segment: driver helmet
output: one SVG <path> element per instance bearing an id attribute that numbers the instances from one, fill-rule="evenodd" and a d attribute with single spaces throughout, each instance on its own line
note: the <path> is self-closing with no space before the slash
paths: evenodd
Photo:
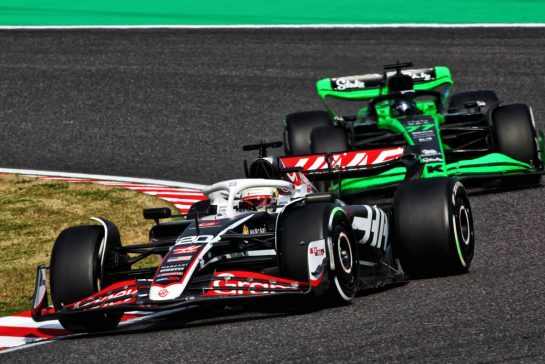
<path id="1" fill-rule="evenodd" d="M 254 209 L 266 207 L 271 205 L 275 203 L 278 196 L 278 192 L 277 188 L 273 187 L 257 187 L 253 188 L 249 188 L 241 192 L 241 201 L 243 205 Z"/>
<path id="2" fill-rule="evenodd" d="M 390 106 L 390 112 L 391 116 L 396 117 L 407 116 L 413 114 L 414 112 L 415 107 L 413 103 L 405 99 L 401 98 L 396 98 L 391 101 Z"/>

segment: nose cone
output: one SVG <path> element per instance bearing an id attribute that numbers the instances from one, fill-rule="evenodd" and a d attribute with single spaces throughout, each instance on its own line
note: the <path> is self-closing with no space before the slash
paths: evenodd
<path id="1" fill-rule="evenodd" d="M 207 253 L 211 246 L 210 242 L 206 243 L 187 243 L 174 245 L 170 251 L 166 255 L 156 273 L 152 284 L 150 288 L 149 299 L 153 301 L 164 301 L 177 299 L 181 296 L 196 269 L 201 258 Z"/>

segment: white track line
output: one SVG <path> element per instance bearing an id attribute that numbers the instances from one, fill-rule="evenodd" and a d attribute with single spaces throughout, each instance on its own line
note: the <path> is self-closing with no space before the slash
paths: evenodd
<path id="1" fill-rule="evenodd" d="M 267 25 L 257 24 L 231 25 L 88 25 L 66 26 L 10 26 L 6 25 L 0 26 L 0 30 L 60 30 L 99 29 L 323 29 L 352 28 L 360 28 L 364 29 L 369 28 L 375 29 L 386 28 L 545 28 L 545 23 L 475 23 L 455 24 L 433 23 L 390 23 L 386 24 L 302 24 L 298 25 L 288 24 L 271 24 Z"/>
<path id="2" fill-rule="evenodd" d="M 145 178 L 138 178 L 91 174 L 75 173 L 50 171 L 23 169 L 0 168 L 0 173 L 8 173 L 38 176 L 46 176 L 70 178 L 74 178 L 91 179 L 107 181 L 139 183 L 172 187 L 176 187 L 202 190 L 205 186 L 205 185 L 182 182 L 165 180 L 160 180 Z"/>

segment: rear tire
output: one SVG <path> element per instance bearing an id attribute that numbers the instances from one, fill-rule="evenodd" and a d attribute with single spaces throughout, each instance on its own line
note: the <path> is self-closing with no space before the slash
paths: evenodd
<path id="1" fill-rule="evenodd" d="M 323 126 L 325 127 L 314 128 L 311 134 L 311 153 L 322 153 L 343 152 L 348 150 L 349 146 L 348 147 L 347 136 L 345 130 L 339 127 L 329 126 Z"/>
<path id="2" fill-rule="evenodd" d="M 501 106 L 494 110 L 492 114 L 492 121 L 497 151 L 519 161 L 527 163 L 539 169 L 541 162 L 539 159 L 537 141 L 537 135 L 534 123 L 531 110 L 526 104 L 513 104 Z M 521 176 L 509 176 L 502 179 L 502 183 L 508 187 L 524 184 L 534 184 L 539 183 L 540 175 L 523 175 Z"/>
<path id="3" fill-rule="evenodd" d="M 62 309 L 64 305 L 76 302 L 95 293 L 108 284 L 107 282 L 101 282 L 101 260 L 98 255 L 104 235 L 104 230 L 101 226 L 93 225 L 71 227 L 61 232 L 55 242 L 51 256 L 50 269 L 51 297 L 56 310 Z M 121 313 L 87 313 L 58 319 L 65 329 L 74 332 L 94 332 L 114 329 L 120 321 Z M 106 246 L 104 255 L 110 253 L 113 246 Z"/>
<path id="4" fill-rule="evenodd" d="M 286 115 L 285 120 L 284 139 L 285 155 L 303 155 L 311 153 L 311 134 L 313 129 L 324 126 L 332 126 L 333 124 L 332 120 L 328 112 L 324 111 L 307 111 L 303 112 L 299 112 Z"/>
<path id="5" fill-rule="evenodd" d="M 450 100 L 449 107 L 449 112 L 453 113 L 456 112 L 462 112 L 466 110 L 464 106 L 466 103 L 478 101 L 483 101 L 487 104 L 479 109 L 486 115 L 491 108 L 499 102 L 499 99 L 494 91 L 488 90 L 483 90 L 481 91 L 474 91 L 459 93 L 452 96 Z"/>
<path id="6" fill-rule="evenodd" d="M 468 271 L 474 252 L 474 231 L 470 204 L 465 189 L 461 183 L 450 178 L 434 178 L 410 181 L 402 184 L 398 187 L 395 195 L 394 210 L 394 253 L 400 260 L 404 271 L 411 275 L 422 276 L 439 276 L 464 273 Z"/>
<path id="7" fill-rule="evenodd" d="M 325 239 L 323 275 L 319 282 L 311 285 L 311 296 L 316 297 L 322 297 L 335 304 L 346 304 L 351 302 L 357 292 L 359 267 L 357 260 L 357 247 L 351 226 L 343 210 L 330 203 L 313 203 L 308 205 L 294 208 L 283 213 L 280 227 L 279 254 L 280 266 L 283 273 L 288 278 L 305 282 L 309 282 L 310 277 L 309 266 L 309 243 Z M 331 259 L 335 268 L 331 269 Z M 331 251 L 327 241 L 331 242 Z"/>

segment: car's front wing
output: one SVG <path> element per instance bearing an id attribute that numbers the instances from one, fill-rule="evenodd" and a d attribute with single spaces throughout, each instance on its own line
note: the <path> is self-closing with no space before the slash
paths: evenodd
<path id="1" fill-rule="evenodd" d="M 157 311 L 171 309 L 195 304 L 234 300 L 292 294 L 306 294 L 310 292 L 310 282 L 301 282 L 254 272 L 242 271 L 228 271 L 216 272 L 206 279 L 207 284 L 200 288 L 192 290 L 176 299 L 165 301 L 154 301 L 149 299 L 149 291 L 152 280 L 127 280 L 115 283 L 88 297 L 76 302 L 67 304 L 58 310 L 48 305 L 46 271 L 48 267 L 42 265 L 38 267 L 32 314 L 32 318 L 36 321 L 42 321 L 60 318 L 73 315 L 80 315 L 84 313 L 113 311 L 120 312 L 137 310 L 142 311 Z M 194 278 L 199 281 L 199 276 Z"/>

